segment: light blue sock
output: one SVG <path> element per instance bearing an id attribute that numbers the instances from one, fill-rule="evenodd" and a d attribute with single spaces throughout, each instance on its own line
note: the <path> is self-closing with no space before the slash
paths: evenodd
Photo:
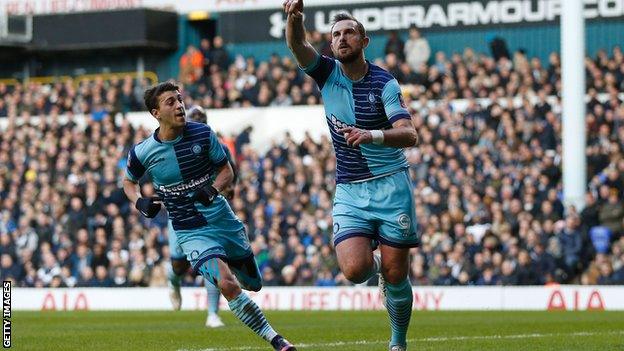
<path id="1" fill-rule="evenodd" d="M 207 292 L 208 308 L 208 312 L 211 316 L 211 314 L 217 314 L 219 310 L 220 290 L 219 292 L 218 288 L 208 281 L 209 280 L 204 279 Z"/>
<path id="2" fill-rule="evenodd" d="M 170 261 L 167 265 L 167 278 L 170 285 L 174 287 L 180 287 L 182 276 L 180 275 L 175 274 L 171 263 Z"/>
<path id="3" fill-rule="evenodd" d="M 392 284 L 386 281 L 386 304 L 390 319 L 392 335 L 391 337 L 390 346 L 399 345 L 406 346 L 406 336 L 411 316 L 413 299 L 412 289 L 408 279 L 405 279 L 404 281 L 398 284 Z"/>
<path id="4" fill-rule="evenodd" d="M 243 291 L 241 294 L 228 302 L 230 309 L 240 320 L 257 334 L 269 342 L 278 334 L 275 331 L 268 322 L 260 309 Z"/>

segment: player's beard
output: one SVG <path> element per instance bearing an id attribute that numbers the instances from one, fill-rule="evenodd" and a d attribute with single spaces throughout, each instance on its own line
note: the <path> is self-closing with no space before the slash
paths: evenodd
<path id="1" fill-rule="evenodd" d="M 355 61 L 359 58 L 362 53 L 363 49 L 359 48 L 360 49 L 354 49 L 351 53 L 340 56 L 339 54 L 336 55 L 336 59 L 343 64 L 347 64 L 351 63 Z"/>

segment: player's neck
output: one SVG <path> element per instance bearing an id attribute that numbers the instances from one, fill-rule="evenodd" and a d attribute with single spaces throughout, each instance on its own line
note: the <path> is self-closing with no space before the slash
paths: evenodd
<path id="1" fill-rule="evenodd" d="M 355 61 L 347 64 L 341 63 L 341 67 L 344 73 L 350 80 L 354 81 L 358 81 L 362 79 L 366 74 L 368 70 L 368 64 L 363 57 Z"/>
<path id="2" fill-rule="evenodd" d="M 163 141 L 169 141 L 174 140 L 180 136 L 183 132 L 184 128 L 184 126 L 180 127 L 176 127 L 165 125 L 161 125 L 158 132 L 158 138 Z"/>

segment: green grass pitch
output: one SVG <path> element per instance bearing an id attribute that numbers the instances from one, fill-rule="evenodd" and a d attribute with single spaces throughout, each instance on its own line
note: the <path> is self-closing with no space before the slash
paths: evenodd
<path id="1" fill-rule="evenodd" d="M 251 350 L 271 350 L 270 346 L 245 327 L 228 311 L 220 312 L 227 327 L 210 330 L 204 327 L 205 312 L 35 312 L 13 311 L 12 326 L 12 348 L 16 350 L 186 350 L 190 351 Z M 428 312 L 414 311 L 408 337 L 410 350 L 624 350 L 624 312 L 502 312 L 498 311 L 472 312 Z M 386 350 L 389 333 L 388 317 L 383 311 L 350 312 L 286 312 L 268 311 L 266 315 L 274 327 L 303 350 Z"/>

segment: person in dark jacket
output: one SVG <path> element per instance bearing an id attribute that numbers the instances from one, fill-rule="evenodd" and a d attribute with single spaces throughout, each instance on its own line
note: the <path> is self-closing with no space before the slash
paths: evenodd
<path id="1" fill-rule="evenodd" d="M 579 227 L 578 218 L 574 216 L 568 216 L 565 221 L 566 222 L 565 227 L 557 236 L 561 247 L 564 266 L 565 269 L 568 274 L 573 277 L 576 273 L 580 257 L 582 246 L 582 236 Z"/>
<path id="2" fill-rule="evenodd" d="M 531 255 L 534 262 L 533 265 L 533 269 L 537 276 L 537 281 L 539 284 L 543 284 L 546 282 L 545 277 L 548 275 L 554 275 L 556 268 L 556 264 L 555 259 L 550 253 L 546 252 L 542 243 L 538 243 L 535 247 Z"/>

